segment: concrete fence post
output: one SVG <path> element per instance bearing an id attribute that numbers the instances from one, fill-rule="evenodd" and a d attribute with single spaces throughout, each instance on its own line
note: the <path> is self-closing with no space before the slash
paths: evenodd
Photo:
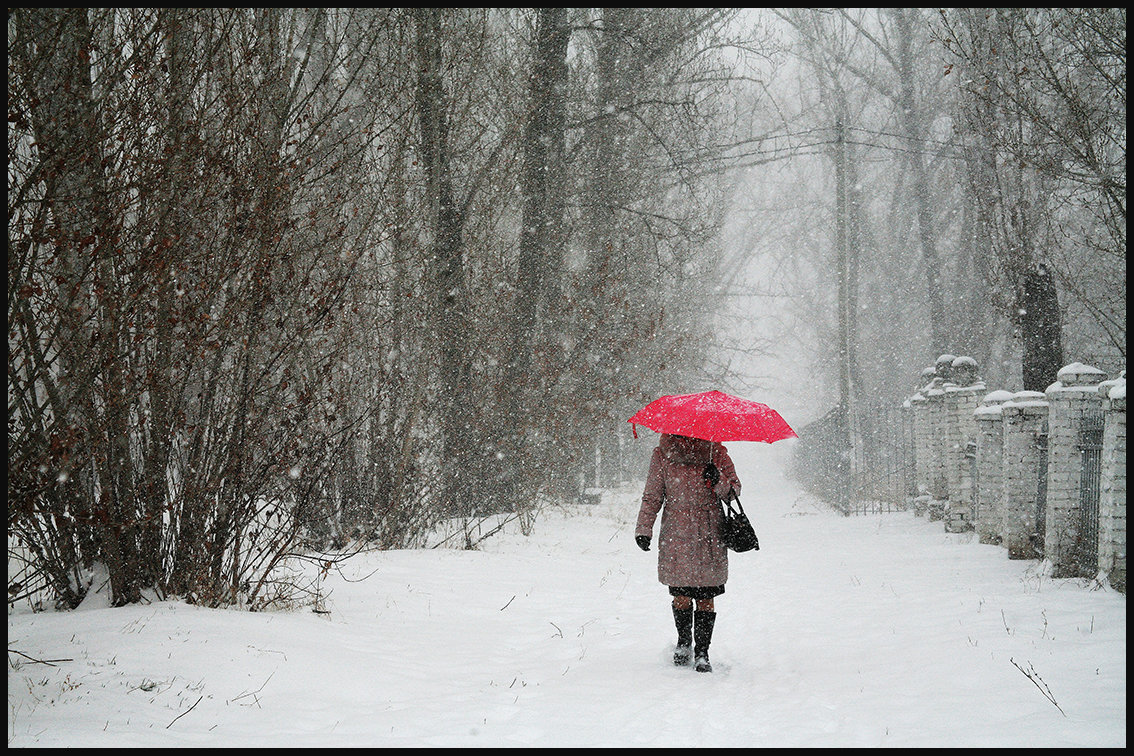
<path id="1" fill-rule="evenodd" d="M 1003 543 L 1004 499 L 1003 464 L 1004 428 L 1002 405 L 1013 398 L 1010 392 L 998 390 L 985 395 L 973 413 L 978 426 L 976 455 L 975 528 L 981 543 L 998 545 Z"/>
<path id="2" fill-rule="evenodd" d="M 1003 446 L 1002 469 L 1004 517 L 1000 530 L 1010 559 L 1031 559 L 1042 555 L 1042 508 L 1047 484 L 1043 473 L 1045 465 L 1048 404 L 1041 392 L 1023 391 L 1014 394 L 1011 400 L 1001 405 L 1003 420 Z"/>
<path id="3" fill-rule="evenodd" d="M 1106 377 L 1098 368 L 1075 362 L 1060 369 L 1056 380 L 1045 392 L 1050 409 L 1049 415 L 1047 491 L 1044 556 L 1051 564 L 1053 577 L 1095 577 L 1097 570 L 1098 534 L 1098 499 L 1094 498 L 1090 504 L 1094 511 L 1088 511 L 1083 496 L 1084 455 L 1081 436 L 1084 424 L 1091 413 L 1101 419 L 1102 401 L 1097 385 Z"/>
<path id="4" fill-rule="evenodd" d="M 985 391 L 985 386 L 977 373 L 977 363 L 969 356 L 958 356 L 952 360 L 951 383 L 945 385 L 943 393 L 943 426 L 942 450 L 947 493 L 944 516 L 946 532 L 966 532 L 974 529 L 975 511 L 975 451 L 978 432 L 978 426 L 973 413 Z"/>
<path id="5" fill-rule="evenodd" d="M 1118 379 L 1101 383 L 1099 387 L 1105 415 L 1099 520 L 1100 528 L 1098 565 L 1100 574 L 1104 575 L 1111 586 L 1123 592 L 1126 588 L 1126 422 L 1125 370 Z"/>

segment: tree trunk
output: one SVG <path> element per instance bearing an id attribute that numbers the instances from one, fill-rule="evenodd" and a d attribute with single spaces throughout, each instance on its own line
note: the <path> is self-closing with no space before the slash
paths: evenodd
<path id="1" fill-rule="evenodd" d="M 565 128 L 565 101 L 568 70 L 566 60 L 569 32 L 566 8 L 539 8 L 532 67 L 529 79 L 529 106 L 524 133 L 524 159 L 521 178 L 523 214 L 519 245 L 518 274 L 509 341 L 510 354 L 504 381 L 507 407 L 504 416 L 507 427 L 502 429 L 510 449 L 505 478 L 504 504 L 519 508 L 526 493 L 519 490 L 515 473 L 529 468 L 530 449 L 525 432 L 530 426 L 545 427 L 550 423 L 547 389 L 549 365 L 544 347 L 555 329 L 553 304 L 559 289 L 559 271 L 563 256 L 563 220 Z M 545 359 L 536 363 L 535 353 L 544 352 Z"/>
<path id="2" fill-rule="evenodd" d="M 1022 372 L 1024 390 L 1043 391 L 1057 379 L 1058 371 L 1062 368 L 1061 321 L 1057 292 L 1051 273 L 1042 263 L 1024 272 L 1021 300 L 1019 304 L 1021 336 L 1023 345 Z"/>
<path id="3" fill-rule="evenodd" d="M 183 205 L 188 174 L 187 144 L 188 130 L 186 112 L 190 92 L 188 54 L 192 39 L 190 19 L 179 9 L 159 8 L 159 26 L 165 32 L 170 88 L 168 120 L 169 164 L 162 199 L 165 203 L 150 253 L 154 257 L 152 291 L 155 306 L 153 360 L 148 382 L 151 395 L 148 448 L 143 455 L 144 463 L 139 492 L 143 514 L 139 543 L 142 578 L 145 584 L 154 586 L 162 577 L 161 535 L 164 513 L 170 500 L 167 480 L 175 411 L 172 322 L 175 296 L 170 276 L 173 263 L 182 253 L 181 233 L 186 226 Z"/>
<path id="4" fill-rule="evenodd" d="M 585 236 L 588 252 L 580 300 L 582 320 L 578 325 L 586 346 L 583 356 L 590 368 L 585 380 L 592 390 L 586 436 L 595 449 L 594 485 L 618 483 L 618 438 L 610 431 L 609 398 L 619 396 L 618 353 L 627 341 L 636 274 L 628 248 L 634 236 L 624 229 L 618 210 L 629 205 L 626 130 L 619 115 L 631 104 L 633 94 L 630 81 L 636 55 L 629 42 L 632 33 L 640 24 L 642 10 L 631 8 L 604 8 L 595 62 L 597 96 L 594 105 L 594 115 L 585 137 L 589 144 L 585 206 Z"/>
<path id="5" fill-rule="evenodd" d="M 934 357 L 948 351 L 949 339 L 946 329 L 944 295 L 940 278 L 940 262 L 934 225 L 933 201 L 926 162 L 923 155 L 925 126 L 914 88 L 914 64 L 912 48 L 912 21 L 910 9 L 897 9 L 898 45 L 898 71 L 900 79 L 899 112 L 910 149 L 909 159 L 913 175 L 913 200 L 915 204 L 919 239 L 926 276 L 926 301 L 929 307 L 931 348 Z"/>
<path id="6" fill-rule="evenodd" d="M 851 495 L 851 488 L 857 419 L 856 352 L 857 266 L 855 245 L 852 237 L 853 229 L 851 202 L 851 179 L 845 134 L 845 126 L 840 115 L 836 120 L 836 267 L 837 284 L 839 391 L 840 400 L 841 436 L 837 441 L 840 447 L 838 470 L 842 483 L 837 487 L 842 497 Z"/>
<path id="7" fill-rule="evenodd" d="M 414 12 L 418 58 L 417 111 L 421 133 L 421 156 L 427 182 L 426 198 L 432 235 L 429 275 L 439 345 L 441 408 L 443 419 L 443 507 L 451 515 L 471 515 L 473 506 L 470 475 L 462 475 L 462 469 L 469 461 L 469 438 L 473 431 L 470 424 L 469 360 L 466 346 L 468 322 L 460 212 L 453 193 L 448 125 L 442 71 L 440 8 L 415 8 Z"/>

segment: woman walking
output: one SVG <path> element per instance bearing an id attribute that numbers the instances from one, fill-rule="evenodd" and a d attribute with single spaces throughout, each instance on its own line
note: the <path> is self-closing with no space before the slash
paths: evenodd
<path id="1" fill-rule="evenodd" d="M 660 510 L 661 520 L 658 544 L 658 580 L 669 587 L 678 638 L 673 658 L 675 665 L 684 666 L 693 661 L 698 672 L 712 672 L 708 653 L 716 620 L 714 598 L 724 592 L 728 574 L 727 550 L 720 538 L 722 512 L 716 497 L 726 498 L 731 488 L 740 493 L 740 482 L 725 447 L 719 443 L 680 435 L 663 434 L 652 455 L 635 531 L 636 542 L 643 551 L 650 551 L 654 523 Z"/>

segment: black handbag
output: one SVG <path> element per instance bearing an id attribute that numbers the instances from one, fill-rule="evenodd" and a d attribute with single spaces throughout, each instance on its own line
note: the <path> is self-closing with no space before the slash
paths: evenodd
<path id="1" fill-rule="evenodd" d="M 740 552 L 759 550 L 759 542 L 753 527 L 747 516 L 735 491 L 731 490 L 727 498 L 718 500 L 722 508 L 722 522 L 721 537 L 722 541 L 729 550 Z M 735 509 L 732 507 L 735 501 Z"/>

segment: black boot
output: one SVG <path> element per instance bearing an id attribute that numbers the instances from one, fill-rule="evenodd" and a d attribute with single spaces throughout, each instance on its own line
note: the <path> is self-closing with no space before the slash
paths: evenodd
<path id="1" fill-rule="evenodd" d="M 711 641 L 716 618 L 716 611 L 703 611 L 697 610 L 694 615 L 694 635 L 696 643 L 695 656 L 695 667 L 698 672 L 711 672 L 712 668 L 709 659 L 708 651 Z"/>
<path id="2" fill-rule="evenodd" d="M 684 666 L 690 663 L 692 655 L 693 631 L 693 608 L 679 609 L 673 606 L 673 613 L 678 636 L 678 640 L 673 659 L 675 665 Z"/>

